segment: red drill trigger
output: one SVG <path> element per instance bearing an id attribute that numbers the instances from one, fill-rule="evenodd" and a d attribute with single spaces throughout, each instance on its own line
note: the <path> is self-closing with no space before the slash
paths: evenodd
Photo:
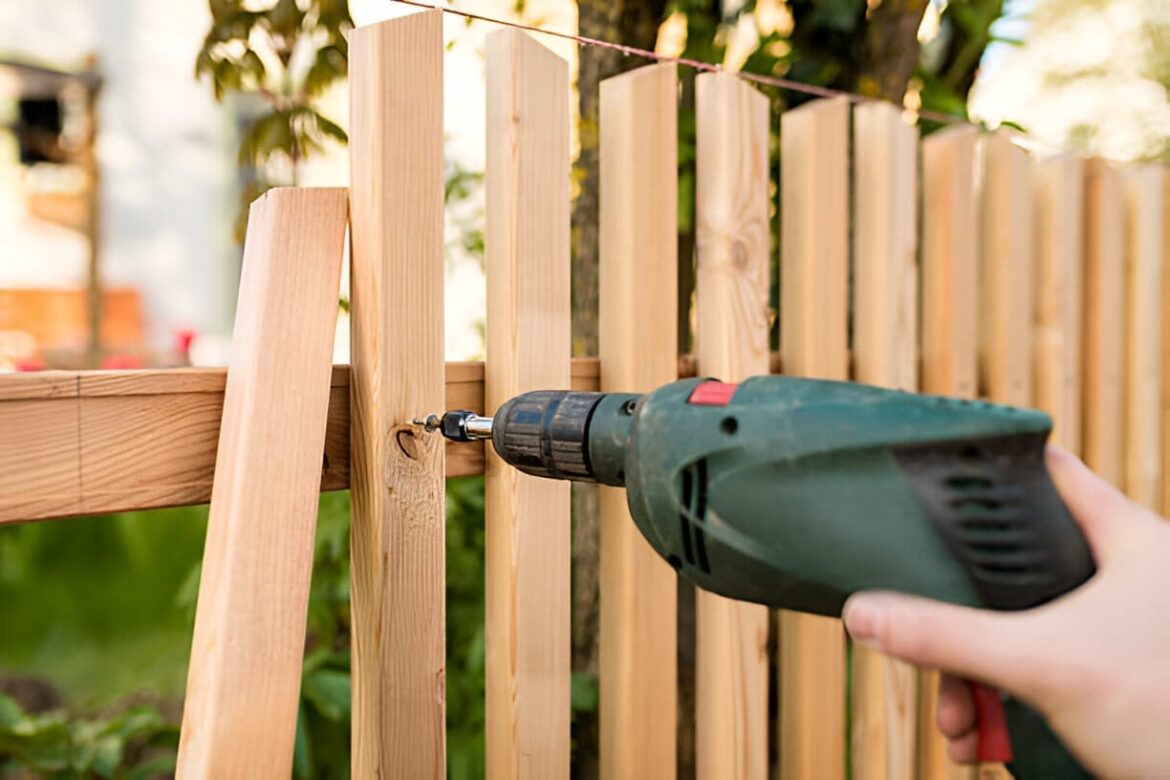
<path id="1" fill-rule="evenodd" d="M 694 405 L 717 406 L 727 406 L 738 388 L 738 384 L 726 383 L 716 380 L 709 380 L 696 385 L 688 398 L 687 403 Z"/>
<path id="2" fill-rule="evenodd" d="M 1001 696 L 998 690 L 977 682 L 966 681 L 973 698 L 977 717 L 978 739 L 977 757 L 980 762 L 997 763 L 1007 763 L 1013 760 L 1012 747 Z"/>

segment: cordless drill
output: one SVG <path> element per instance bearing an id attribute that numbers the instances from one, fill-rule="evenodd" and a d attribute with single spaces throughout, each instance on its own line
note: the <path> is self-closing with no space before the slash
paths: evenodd
<path id="1" fill-rule="evenodd" d="M 1083 584 L 1096 570 L 1087 544 L 1059 497 L 1045 467 L 1044 450 L 1052 421 L 1043 413 L 971 401 L 925 396 L 855 384 L 761 375 L 734 385 L 700 378 L 674 382 L 645 395 L 562 391 L 530 391 L 505 402 L 492 419 L 461 410 L 416 421 L 456 442 L 489 438 L 501 459 L 529 475 L 625 487 L 632 518 L 653 549 L 694 585 L 731 598 L 821 615 L 839 616 L 847 596 L 859 590 L 888 589 L 976 607 L 1015 611 L 1041 605 Z M 1014 752 L 1013 769 L 1019 777 L 1087 777 L 1038 715 L 1019 703 L 975 686 L 982 759 L 1004 761 Z"/>

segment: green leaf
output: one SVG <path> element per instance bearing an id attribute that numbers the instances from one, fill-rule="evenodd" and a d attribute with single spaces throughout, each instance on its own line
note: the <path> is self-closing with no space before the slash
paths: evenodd
<path id="1" fill-rule="evenodd" d="M 311 746 L 311 733 L 307 725 L 307 716 L 303 700 L 298 707 L 298 716 L 295 734 L 293 775 L 296 780 L 310 780 L 313 776 L 313 766 Z"/>
<path id="2" fill-rule="evenodd" d="M 152 780 L 159 777 L 163 777 L 173 774 L 176 766 L 176 756 L 172 754 L 153 758 L 137 765 L 122 774 L 120 780 Z"/>
<path id="3" fill-rule="evenodd" d="M 305 14 L 299 7 L 296 0 L 277 0 L 276 4 L 267 15 L 268 24 L 273 32 L 286 37 L 295 34 L 300 27 Z"/>
<path id="4" fill-rule="evenodd" d="M 25 716 L 23 711 L 19 704 L 13 699 L 4 694 L 0 694 L 0 730 L 6 730 L 11 729 L 17 725 Z"/>
<path id="5" fill-rule="evenodd" d="M 351 682 L 349 673 L 331 670 L 319 670 L 305 677 L 302 683 L 303 695 L 323 717 L 331 721 L 338 722 L 349 715 L 351 700 Z"/>
<path id="6" fill-rule="evenodd" d="M 344 129 L 319 113 L 313 112 L 315 117 L 318 130 L 324 135 L 343 145 L 348 144 L 348 136 Z"/>
<path id="7" fill-rule="evenodd" d="M 599 701 L 599 689 L 598 678 L 594 675 L 581 672 L 573 672 L 571 676 L 571 710 L 575 712 L 597 712 Z"/>

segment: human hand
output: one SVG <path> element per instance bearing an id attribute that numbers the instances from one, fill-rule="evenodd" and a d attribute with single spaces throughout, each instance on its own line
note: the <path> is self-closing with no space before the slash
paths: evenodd
<path id="1" fill-rule="evenodd" d="M 1086 537 L 1097 564 L 1097 574 L 1082 587 L 1046 605 L 1023 612 L 991 612 L 893 593 L 875 591 L 855 594 L 845 605 L 843 617 L 853 640 L 910 663 L 943 671 L 936 719 L 953 759 L 962 763 L 975 762 L 978 735 L 974 705 L 964 679 L 977 680 L 1012 693 L 1043 714 L 1070 751 L 1093 773 L 1111 776 L 1147 776 L 1170 773 L 1170 741 L 1166 735 L 1170 709 L 1170 526 L 1154 513 L 1130 501 L 1065 450 L 1048 449 L 1048 467 L 1058 491 Z"/>

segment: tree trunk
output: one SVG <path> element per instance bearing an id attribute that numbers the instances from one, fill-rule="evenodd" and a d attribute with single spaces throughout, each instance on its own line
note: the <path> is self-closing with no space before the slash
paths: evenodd
<path id="1" fill-rule="evenodd" d="M 916 35 L 929 0 L 883 0 L 870 14 L 865 30 L 864 63 L 856 88 L 863 94 L 894 102 L 901 105 L 908 83 L 918 63 L 920 46 Z"/>

